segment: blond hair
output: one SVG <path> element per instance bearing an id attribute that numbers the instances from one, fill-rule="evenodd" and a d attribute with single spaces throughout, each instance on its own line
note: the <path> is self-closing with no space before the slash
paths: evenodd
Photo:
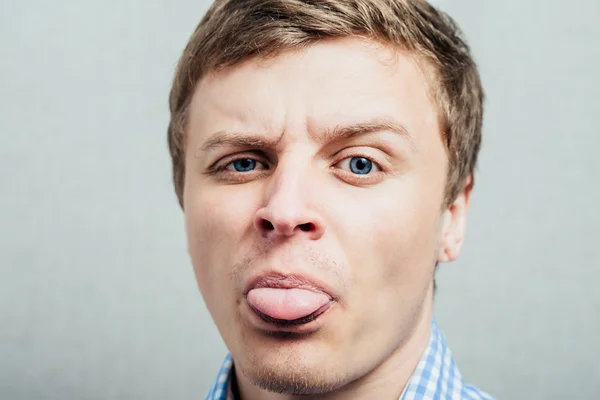
<path id="1" fill-rule="evenodd" d="M 432 71 L 430 84 L 438 113 L 442 136 L 449 160 L 444 205 L 449 206 L 464 187 L 467 177 L 474 172 L 481 141 L 484 95 L 479 75 L 469 49 L 458 27 L 450 17 L 422 0 L 216 0 L 209 9 L 191 37 L 178 63 L 169 99 L 171 118 L 168 130 L 168 141 L 172 162 L 175 191 L 182 208 L 185 171 L 184 159 L 187 112 L 196 84 L 208 73 L 237 64 L 254 57 L 266 58 L 276 56 L 284 51 L 306 47 L 320 40 L 355 36 L 368 38 L 407 50 L 425 62 Z"/>

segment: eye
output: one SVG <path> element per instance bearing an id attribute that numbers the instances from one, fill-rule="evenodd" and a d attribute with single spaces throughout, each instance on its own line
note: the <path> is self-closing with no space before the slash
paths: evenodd
<path id="1" fill-rule="evenodd" d="M 267 169 L 264 164 L 251 158 L 241 158 L 233 161 L 226 165 L 225 168 L 226 170 L 238 172 L 248 172 L 253 171 L 257 169 Z"/>
<path id="2" fill-rule="evenodd" d="M 369 159 L 364 157 L 350 157 L 340 161 L 339 166 L 342 169 L 348 170 L 352 173 L 358 175 L 367 175 L 373 171 L 374 172 L 379 171 L 379 167 L 375 163 Z"/>

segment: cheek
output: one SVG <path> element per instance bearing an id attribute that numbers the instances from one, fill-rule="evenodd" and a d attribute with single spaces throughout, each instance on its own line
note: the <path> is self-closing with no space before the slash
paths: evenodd
<path id="1" fill-rule="evenodd" d="M 353 222 L 357 225 L 345 227 L 350 232 L 358 232 L 349 239 L 353 255 L 354 277 L 357 282 L 363 282 L 366 290 L 384 291 L 386 287 L 396 292 L 400 287 L 404 291 L 419 290 L 431 278 L 435 257 L 435 251 L 438 238 L 440 207 L 437 197 L 441 198 L 441 192 L 433 196 L 428 196 L 427 190 L 419 187 L 418 180 L 408 178 L 400 183 L 396 182 L 374 196 L 365 192 L 365 198 L 356 198 Z"/>
<path id="2" fill-rule="evenodd" d="M 405 204 L 405 209 L 397 210 L 395 216 L 387 218 L 385 224 L 377 233 L 377 240 L 373 241 L 374 252 L 377 256 L 377 263 L 381 266 L 380 279 L 386 282 L 394 282 L 394 284 L 414 287 L 429 280 L 433 269 L 436 244 L 438 240 L 436 232 L 437 220 L 435 216 L 437 209 L 428 211 L 422 208 L 420 204 Z"/>
<path id="3" fill-rule="evenodd" d="M 218 191 L 207 189 L 188 193 L 186 199 L 185 220 L 188 250 L 200 288 L 205 295 L 210 290 L 221 288 L 227 283 L 228 275 L 236 256 L 232 250 L 240 248 L 239 244 L 246 231 L 252 228 L 252 219 L 253 213 L 251 204 L 238 200 L 251 197 L 230 193 L 230 188 L 222 188 Z"/>
<path id="4" fill-rule="evenodd" d="M 356 328 L 352 337 L 354 341 L 373 340 L 373 330 L 378 332 L 377 340 L 382 342 L 398 340 L 404 336 L 416 317 L 424 302 L 424 295 L 432 281 L 435 257 L 436 229 L 439 217 L 439 203 L 432 201 L 423 201 L 423 194 L 415 180 L 409 183 L 408 179 L 350 197 L 353 202 L 346 201 L 343 209 L 344 219 L 339 213 L 335 218 L 345 221 L 343 228 L 342 245 L 347 252 L 348 260 L 352 272 L 353 289 L 349 299 L 350 316 Z"/>

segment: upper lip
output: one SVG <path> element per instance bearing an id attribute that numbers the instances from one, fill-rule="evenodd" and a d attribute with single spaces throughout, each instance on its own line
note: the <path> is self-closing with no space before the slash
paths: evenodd
<path id="1" fill-rule="evenodd" d="M 251 278 L 245 288 L 244 295 L 247 295 L 250 290 L 260 288 L 304 289 L 313 291 L 323 293 L 329 296 L 331 300 L 335 300 L 331 289 L 329 289 L 325 283 L 306 275 L 298 274 L 287 274 L 274 271 L 257 275 Z"/>

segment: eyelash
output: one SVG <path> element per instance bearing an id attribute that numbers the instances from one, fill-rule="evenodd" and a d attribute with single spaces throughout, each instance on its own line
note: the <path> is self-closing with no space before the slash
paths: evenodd
<path id="1" fill-rule="evenodd" d="M 226 173 L 230 172 L 235 174 L 239 174 L 241 172 L 228 171 L 227 168 L 228 166 L 236 161 L 250 159 L 258 163 L 262 164 L 266 166 L 265 170 L 268 171 L 269 169 L 269 163 L 261 160 L 254 156 L 239 156 L 241 157 L 236 157 L 228 160 L 213 167 L 211 167 L 209 172 L 217 174 L 222 173 Z M 248 174 L 252 171 L 244 173 L 244 174 Z"/>
<path id="2" fill-rule="evenodd" d="M 371 157 L 359 152 L 356 153 L 346 154 L 341 158 L 334 162 L 330 168 L 338 175 L 345 175 L 345 180 L 353 180 L 357 184 L 368 184 L 381 180 L 381 176 L 385 174 L 384 169 L 381 165 Z M 253 155 L 242 155 L 232 157 L 211 167 L 207 173 L 214 176 L 225 178 L 225 175 L 229 175 L 228 179 L 241 182 L 249 181 L 248 176 L 254 173 L 253 179 L 257 174 L 262 175 L 271 169 L 268 161 L 265 161 L 264 158 Z M 347 159 L 356 157 L 365 158 L 372 162 L 378 170 L 372 173 L 363 176 L 346 171 L 339 168 L 335 168 L 336 165 Z M 227 167 L 234 162 L 242 159 L 251 159 L 259 163 L 263 164 L 266 168 L 262 170 L 246 172 L 237 172 L 228 170 Z"/>

